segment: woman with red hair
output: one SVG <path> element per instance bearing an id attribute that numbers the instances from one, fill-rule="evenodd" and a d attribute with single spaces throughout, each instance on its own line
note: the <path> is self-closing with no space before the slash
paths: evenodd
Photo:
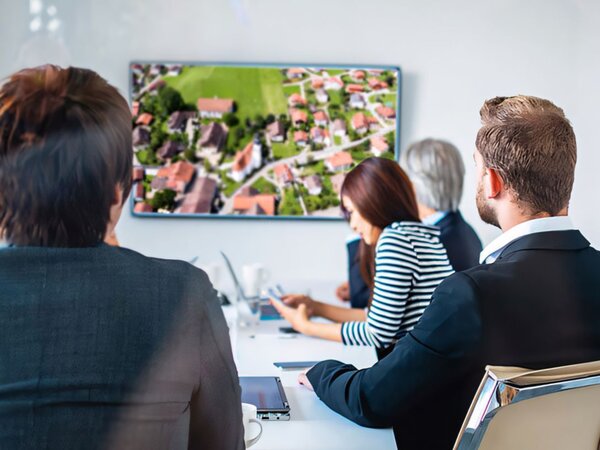
<path id="1" fill-rule="evenodd" d="M 430 302 L 431 295 L 440 282 L 453 272 L 445 250 L 439 239 L 439 229 L 420 223 L 413 188 L 407 176 L 395 161 L 379 158 L 368 158 L 347 174 L 341 189 L 342 209 L 352 229 L 361 236 L 360 251 L 361 274 L 372 291 L 367 309 L 340 307 L 317 301 L 303 295 L 287 295 L 282 299 L 286 305 L 273 304 L 296 330 L 307 335 L 341 342 L 347 345 L 367 345 L 376 347 L 379 357 L 385 356 L 400 337 L 413 328 Z M 330 324 L 312 322 L 309 317 L 322 317 L 335 322 Z"/>

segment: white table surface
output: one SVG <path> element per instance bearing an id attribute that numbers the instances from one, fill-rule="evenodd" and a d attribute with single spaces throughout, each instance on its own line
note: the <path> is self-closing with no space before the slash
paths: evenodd
<path id="1" fill-rule="evenodd" d="M 374 429 L 362 427 L 337 414 L 320 401 L 314 393 L 297 383 L 297 378 L 300 371 L 284 371 L 274 366 L 273 361 L 317 361 L 327 359 L 334 359 L 353 364 L 358 368 L 370 367 L 376 360 L 374 349 L 369 347 L 345 346 L 340 343 L 307 337 L 300 335 L 282 335 L 277 328 L 281 326 L 289 326 L 287 322 L 279 320 L 260 321 L 256 327 L 242 328 L 235 326 L 235 307 L 225 307 L 224 311 L 229 324 L 234 356 L 240 376 L 280 376 L 290 405 L 291 421 L 263 422 L 263 434 L 260 441 L 251 448 L 258 450 L 295 450 L 320 449 L 324 450 L 377 449 L 396 449 L 392 429 Z"/>

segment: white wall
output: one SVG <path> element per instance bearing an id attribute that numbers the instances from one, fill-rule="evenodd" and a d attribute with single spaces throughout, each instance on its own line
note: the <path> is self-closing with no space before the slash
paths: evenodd
<path id="1" fill-rule="evenodd" d="M 600 163 L 599 140 L 600 67 L 600 4 L 594 0 L 534 0 L 524 1 L 438 0 L 287 0 L 34 0 L 29 1 L 0 0 L 0 76 L 23 66 L 49 62 L 91 67 L 127 93 L 128 62 L 133 59 L 269 62 L 360 63 L 401 65 L 404 72 L 402 111 L 402 149 L 411 141 L 429 136 L 446 138 L 461 148 L 468 169 L 462 211 L 487 243 L 497 232 L 479 221 L 474 204 L 474 168 L 471 157 L 479 121 L 478 111 L 484 99 L 497 95 L 528 94 L 549 98 L 563 108 L 574 125 L 579 144 L 579 159 L 571 212 L 574 220 L 595 246 L 600 246 L 600 218 L 596 172 Z M 344 223 L 246 221 L 132 218 L 126 210 L 117 231 L 122 244 L 147 254 L 166 257 L 189 258 L 198 255 L 201 262 L 217 261 L 219 248 L 231 254 L 235 263 L 258 261 L 268 262 L 275 277 L 286 279 L 343 279 L 345 268 L 344 239 L 348 230 Z M 61 24 L 55 39 L 35 37 L 29 30 L 30 2 L 56 6 Z"/>

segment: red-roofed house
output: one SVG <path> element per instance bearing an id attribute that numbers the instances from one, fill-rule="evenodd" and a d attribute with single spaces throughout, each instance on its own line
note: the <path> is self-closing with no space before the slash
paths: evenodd
<path id="1" fill-rule="evenodd" d="M 327 126 L 327 125 L 329 121 L 327 114 L 323 111 L 316 111 L 313 116 L 315 123 L 317 126 L 321 126 L 323 127 Z"/>
<path id="2" fill-rule="evenodd" d="M 346 92 L 351 94 L 354 93 L 361 93 L 364 91 L 364 87 L 362 85 L 354 84 L 350 84 L 346 86 Z"/>
<path id="3" fill-rule="evenodd" d="M 134 208 L 134 212 L 137 213 L 149 213 L 153 212 L 153 211 L 152 207 L 148 204 L 144 202 L 139 202 L 135 204 Z"/>
<path id="4" fill-rule="evenodd" d="M 257 137 L 254 140 L 247 144 L 244 149 L 236 153 L 229 176 L 236 182 L 241 182 L 254 170 L 259 168 L 262 164 L 262 146 Z"/>
<path id="5" fill-rule="evenodd" d="M 152 122 L 154 119 L 153 115 L 149 113 L 143 113 L 137 118 L 136 122 L 136 126 L 137 125 L 149 126 Z"/>
<path id="6" fill-rule="evenodd" d="M 288 98 L 288 102 L 289 106 L 294 107 L 300 105 L 306 105 L 307 103 L 306 99 L 303 97 L 298 93 L 294 93 Z"/>
<path id="7" fill-rule="evenodd" d="M 290 111 L 292 121 L 293 125 L 297 125 L 302 124 L 307 122 L 307 113 L 304 111 L 295 109 Z"/>
<path id="8" fill-rule="evenodd" d="M 201 118 L 221 118 L 226 113 L 232 112 L 234 107 L 234 101 L 230 99 L 210 98 L 199 98 L 197 101 L 197 106 L 199 114 Z"/>
<path id="9" fill-rule="evenodd" d="M 380 135 L 372 136 L 370 139 L 371 146 L 370 150 L 374 156 L 379 157 L 385 152 L 389 150 L 389 145 L 386 139 Z"/>
<path id="10" fill-rule="evenodd" d="M 367 132 L 368 128 L 368 123 L 367 118 L 365 114 L 361 112 L 354 114 L 352 118 L 352 126 L 355 131 L 359 134 L 363 134 Z"/>
<path id="11" fill-rule="evenodd" d="M 353 70 L 350 75 L 353 80 L 359 82 L 364 80 L 366 76 L 365 72 L 361 70 Z"/>
<path id="12" fill-rule="evenodd" d="M 369 128 L 370 131 L 374 131 L 379 129 L 380 127 L 380 123 L 378 119 L 376 117 L 368 116 L 367 119 L 367 121 Z"/>
<path id="13" fill-rule="evenodd" d="M 233 210 L 239 214 L 252 215 L 268 215 L 272 216 L 275 215 L 276 200 L 276 196 L 272 194 L 258 194 L 254 191 L 250 191 L 246 192 L 241 192 L 233 198 Z"/>
<path id="14" fill-rule="evenodd" d="M 302 77 L 306 72 L 307 71 L 303 68 L 297 67 L 293 68 L 289 68 L 287 71 L 287 77 L 291 79 L 295 79 L 302 78 Z"/>
<path id="15" fill-rule="evenodd" d="M 324 88 L 327 90 L 338 90 L 342 88 L 343 88 L 344 84 L 343 80 L 341 78 L 337 77 L 330 77 L 325 80 L 324 84 Z"/>
<path id="16" fill-rule="evenodd" d="M 369 87 L 373 90 L 379 90 L 384 89 L 388 87 L 387 83 L 376 78 L 373 77 L 368 79 L 368 83 Z"/>
<path id="17" fill-rule="evenodd" d="M 274 167 L 274 172 L 275 176 L 280 183 L 284 185 L 287 185 L 293 181 L 294 177 L 289 165 L 285 164 L 280 164 Z"/>
<path id="18" fill-rule="evenodd" d="M 395 118 L 396 116 L 395 110 L 393 108 L 385 106 L 378 106 L 375 110 L 380 116 L 386 119 L 390 120 Z"/>
<path id="19" fill-rule="evenodd" d="M 312 88 L 315 89 L 319 89 L 323 88 L 324 84 L 324 82 L 323 78 L 317 77 L 316 78 L 312 78 L 311 83 Z"/>
<path id="20" fill-rule="evenodd" d="M 306 146 L 308 142 L 308 136 L 306 132 L 302 131 L 295 131 L 294 134 L 294 141 L 297 145 L 302 146 Z"/>
<path id="21" fill-rule="evenodd" d="M 313 127 L 310 132 L 311 136 L 311 140 L 316 144 L 322 144 L 329 145 L 330 143 L 329 134 L 328 130 L 318 127 Z"/>
<path id="22" fill-rule="evenodd" d="M 158 179 L 165 179 L 164 189 L 165 188 L 171 189 L 179 193 L 184 193 L 188 185 L 194 177 L 196 173 L 195 167 L 190 163 L 186 161 L 180 161 L 165 167 L 161 167 L 153 180 L 153 188 L 154 186 L 154 181 Z"/>
<path id="23" fill-rule="evenodd" d="M 350 168 L 353 162 L 351 154 L 344 151 L 342 151 L 337 153 L 326 159 L 325 164 L 328 169 L 333 172 L 337 171 L 346 170 Z"/>

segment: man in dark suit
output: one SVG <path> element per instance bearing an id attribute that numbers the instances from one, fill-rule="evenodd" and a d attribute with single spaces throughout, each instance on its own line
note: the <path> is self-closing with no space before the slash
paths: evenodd
<path id="1" fill-rule="evenodd" d="M 17 449 L 244 449 L 239 381 L 232 355 L 227 327 L 214 290 L 205 273 L 186 263 L 153 258 L 102 243 L 113 230 L 131 188 L 132 170 L 131 116 L 127 104 L 114 87 L 90 70 L 46 66 L 15 73 L 0 89 L 0 236 L 10 245 L 0 251 L 0 448 Z"/>
<path id="2" fill-rule="evenodd" d="M 440 239 L 446 249 L 451 264 L 455 271 L 463 271 L 478 264 L 482 245 L 475 231 L 463 218 L 458 208 L 462 197 L 464 176 L 464 165 L 460 153 L 456 147 L 447 141 L 428 138 L 411 144 L 401 155 L 400 163 L 412 181 L 415 191 L 420 218 L 423 223 L 440 227 Z M 337 292 L 339 297 L 350 301 L 352 307 L 358 308 L 367 306 L 371 291 L 360 273 L 359 255 L 360 239 L 354 239 L 347 242 L 348 264 L 348 283 L 339 287 Z"/>
<path id="3" fill-rule="evenodd" d="M 415 328 L 399 341 L 390 355 L 364 371 L 336 361 L 321 362 L 299 378 L 300 382 L 314 389 L 318 396 L 335 411 L 364 426 L 377 427 L 393 426 L 398 447 L 402 449 L 448 449 L 452 447 L 487 364 L 529 367 L 534 369 L 600 360 L 600 255 L 570 222 L 567 211 L 573 183 L 576 157 L 575 135 L 562 110 L 549 101 L 533 97 L 519 96 L 487 100 L 481 110 L 482 126 L 477 135 L 475 158 L 478 174 L 477 206 L 482 219 L 501 228 L 504 233 L 482 251 L 482 265 L 453 275 L 439 285 L 428 308 Z"/>

